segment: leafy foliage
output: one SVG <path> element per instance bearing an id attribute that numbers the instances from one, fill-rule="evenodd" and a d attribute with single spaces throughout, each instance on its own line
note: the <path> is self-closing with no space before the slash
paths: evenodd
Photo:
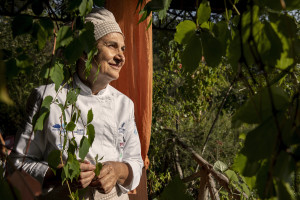
<path id="1" fill-rule="evenodd" d="M 230 131 L 235 132 L 230 140 L 234 148 L 222 155 L 229 167 L 227 170 L 219 160 L 214 167 L 228 176 L 233 187 L 245 192 L 250 198 L 267 199 L 296 199 L 299 186 L 297 166 L 299 162 L 299 104 L 299 48 L 296 47 L 299 40 L 299 17 L 294 17 L 299 10 L 299 3 L 294 0 L 289 1 L 235 1 L 231 11 L 226 6 L 224 14 L 214 18 L 209 7 L 209 2 L 203 0 L 199 5 L 195 18 L 195 22 L 190 20 L 178 20 L 174 39 L 179 45 L 170 42 L 167 47 L 159 52 L 162 61 L 156 62 L 154 78 L 154 98 L 152 142 L 150 150 L 154 165 L 150 171 L 157 172 L 155 178 L 159 180 L 158 175 L 182 173 L 184 177 L 194 172 L 196 167 L 184 158 L 188 153 L 181 150 L 176 153 L 176 149 L 172 143 L 174 136 L 170 132 L 181 138 L 194 148 L 209 155 L 202 155 L 210 162 L 216 162 L 210 157 L 220 156 L 214 154 L 224 144 L 228 145 L 225 137 L 220 136 L 227 122 Z M 207 136 L 208 130 L 213 132 L 208 142 L 207 149 L 203 148 L 201 141 Z M 197 189 L 197 181 L 193 181 L 190 185 L 189 192 Z M 233 87 L 230 94 L 221 91 L 230 85 Z M 155 191 L 150 190 L 154 196 L 159 194 L 162 190 L 158 187 Z M 219 118 L 216 126 L 212 126 L 212 120 L 215 116 Z M 223 198 L 229 198 L 225 191 L 221 191 Z M 214 107 L 218 107 L 222 110 L 216 114 Z M 181 154 L 176 162 L 176 154 Z M 178 161 L 182 168 L 178 170 Z M 150 179 L 149 185 L 154 184 Z M 217 81 L 213 81 L 215 74 Z M 230 157 L 237 154 L 236 158 Z M 194 197 L 198 193 L 194 191 Z"/>

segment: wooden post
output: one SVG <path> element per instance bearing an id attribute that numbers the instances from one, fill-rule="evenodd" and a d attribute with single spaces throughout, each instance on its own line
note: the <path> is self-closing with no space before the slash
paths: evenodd
<path id="1" fill-rule="evenodd" d="M 208 176 L 208 186 L 210 194 L 212 200 L 220 200 L 219 194 L 217 189 L 216 188 L 215 182 L 214 181 L 210 173 Z"/>
<path id="2" fill-rule="evenodd" d="M 207 188 L 208 174 L 206 170 L 204 169 L 200 169 L 200 185 L 199 189 L 198 200 L 207 200 L 208 192 Z"/>

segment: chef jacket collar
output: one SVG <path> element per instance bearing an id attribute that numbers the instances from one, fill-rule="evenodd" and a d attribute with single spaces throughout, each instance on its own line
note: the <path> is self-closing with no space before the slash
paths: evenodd
<path id="1" fill-rule="evenodd" d="M 74 76 L 74 81 L 77 87 L 79 87 L 81 89 L 80 94 L 85 95 L 93 95 L 92 92 L 92 90 L 79 79 L 81 78 L 79 78 L 77 73 L 75 73 Z M 105 88 L 101 90 L 96 94 L 94 95 L 99 96 L 103 96 L 106 92 L 108 87 Z"/>

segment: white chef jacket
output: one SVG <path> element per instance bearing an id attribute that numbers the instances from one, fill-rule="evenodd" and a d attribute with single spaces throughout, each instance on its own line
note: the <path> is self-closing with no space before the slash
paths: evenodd
<path id="1" fill-rule="evenodd" d="M 94 164 L 94 158 L 98 153 L 98 158 L 104 157 L 101 162 L 110 161 L 118 161 L 127 163 L 131 166 L 133 174 L 133 179 L 130 185 L 126 187 L 119 185 L 120 190 L 125 193 L 137 187 L 139 183 L 142 171 L 143 163 L 141 155 L 141 147 L 134 117 L 134 104 L 128 97 L 109 85 L 94 96 L 89 87 L 82 83 L 75 73 L 74 78 L 75 87 L 81 88 L 76 104 L 81 111 L 81 115 L 74 131 L 74 135 L 78 146 L 82 137 L 87 134 L 83 124 L 87 125 L 87 113 L 91 108 L 93 112 L 93 119 L 92 123 L 95 129 L 95 136 L 94 141 L 86 157 L 87 160 Z M 65 124 L 61 124 L 61 116 L 62 112 L 57 104 L 52 103 L 50 107 L 50 114 L 44 125 L 43 131 L 37 131 L 32 135 L 31 142 L 23 167 L 25 171 L 35 178 L 42 184 L 45 174 L 48 169 L 47 158 L 51 151 L 57 149 L 62 149 L 64 138 L 59 136 L 60 130 L 64 131 Z M 37 111 L 40 103 L 46 96 L 50 95 L 60 103 L 64 104 L 68 90 L 68 86 L 61 89 L 56 97 L 55 84 L 48 84 L 50 85 L 37 87 L 31 94 L 27 104 L 27 117 L 24 129 L 19 136 L 18 141 L 15 146 L 15 152 L 11 154 L 11 157 L 17 167 L 21 166 L 23 157 L 25 153 L 27 144 L 32 130 L 32 124 L 33 116 Z M 65 112 L 67 122 L 71 121 L 71 105 Z M 67 160 L 67 152 L 63 152 L 63 159 Z M 68 137 L 72 137 L 70 132 Z"/>

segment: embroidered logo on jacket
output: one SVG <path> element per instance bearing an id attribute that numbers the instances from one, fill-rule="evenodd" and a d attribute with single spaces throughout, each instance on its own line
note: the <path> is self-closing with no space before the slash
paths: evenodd
<path id="1" fill-rule="evenodd" d="M 53 125 L 51 130 L 54 132 L 58 132 L 62 131 L 60 132 L 64 133 L 66 132 L 65 127 L 66 127 L 65 124 L 62 124 L 62 127 L 60 124 L 56 124 L 54 125 Z M 74 133 L 79 135 L 83 135 L 85 134 L 85 130 L 83 129 L 76 128 L 78 127 L 76 126 L 73 132 Z"/>

